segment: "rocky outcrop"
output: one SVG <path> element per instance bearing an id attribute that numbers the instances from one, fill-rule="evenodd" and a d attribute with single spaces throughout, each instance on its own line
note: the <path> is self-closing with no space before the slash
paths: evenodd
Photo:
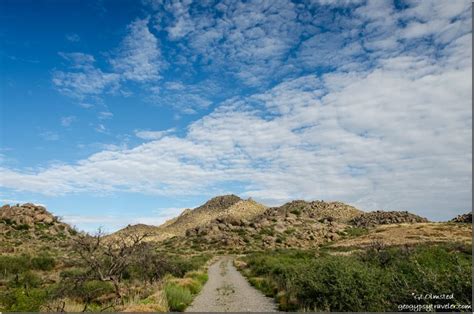
<path id="1" fill-rule="evenodd" d="M 67 245 L 65 240 L 70 239 L 76 235 L 77 231 L 66 223 L 61 222 L 59 218 L 53 215 L 42 206 L 29 203 L 24 204 L 8 205 L 0 206 L 0 252 L 10 253 L 20 249 L 28 250 L 28 247 L 35 248 L 41 247 L 37 244 L 47 242 L 49 246 L 53 243 L 61 243 L 61 245 Z"/>
<path id="2" fill-rule="evenodd" d="M 372 227 L 378 225 L 390 224 L 409 223 L 418 223 L 429 222 L 429 220 L 423 217 L 410 213 L 406 211 L 375 211 L 373 212 L 365 213 L 361 215 L 350 220 L 350 224 L 351 224 L 357 227 Z"/>
<path id="3" fill-rule="evenodd" d="M 180 215 L 175 221 L 159 227 L 159 232 L 161 233 L 161 237 L 167 238 L 173 236 L 184 236 L 187 230 L 191 230 L 205 226 L 213 221 L 222 220 L 228 221 L 244 219 L 245 220 L 251 219 L 261 214 L 266 210 L 265 206 L 250 199 L 246 200 L 243 200 L 234 195 L 228 195 L 226 196 L 221 196 L 211 199 L 203 205 Z"/>
<path id="4" fill-rule="evenodd" d="M 194 209 L 185 209 L 179 216 L 172 219 L 159 226 L 147 226 L 147 229 L 143 226 L 129 226 L 111 235 L 110 237 L 118 236 L 132 232 L 135 233 L 145 230 L 148 235 L 147 241 L 160 241 L 177 236 L 185 236 L 187 230 L 193 229 L 207 225 L 212 221 L 218 218 L 233 219 L 250 219 L 264 212 L 267 207 L 250 199 L 244 200 L 233 194 L 215 197 L 211 199 L 204 204 Z"/>
<path id="5" fill-rule="evenodd" d="M 450 221 L 450 222 L 459 223 L 472 223 L 472 212 L 469 213 L 460 215 L 459 215 L 451 220 Z"/>
<path id="6" fill-rule="evenodd" d="M 183 241 L 182 245 L 197 245 L 204 249 L 220 248 L 239 249 L 299 248 L 314 248 L 323 243 L 334 241 L 340 238 L 343 231 L 347 226 L 346 221 L 362 214 L 359 210 L 351 206 L 338 202 L 332 202 L 316 201 L 312 202 L 300 201 L 293 201 L 282 206 L 270 208 L 252 218 L 220 217 L 211 221 L 206 225 L 201 225 L 187 230 L 185 240 L 174 239 L 177 241 Z"/>
<path id="7" fill-rule="evenodd" d="M 204 204 L 194 209 L 194 212 L 219 212 L 228 208 L 233 205 L 242 200 L 241 198 L 233 194 L 228 195 L 218 196 L 211 199 Z"/>

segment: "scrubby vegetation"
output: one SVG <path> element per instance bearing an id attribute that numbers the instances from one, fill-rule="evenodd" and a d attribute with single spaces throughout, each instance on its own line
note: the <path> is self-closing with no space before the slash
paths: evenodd
<path id="1" fill-rule="evenodd" d="M 207 278 L 204 267 L 210 256 L 205 254 L 196 254 L 192 256 L 183 256 L 158 252 L 154 246 L 142 242 L 143 237 L 133 237 L 112 242 L 104 240 L 101 234 L 94 236 L 84 236 L 76 239 L 73 252 L 70 256 L 64 255 L 33 254 L 7 255 L 0 256 L 0 311 L 72 311 L 76 312 L 85 311 L 182 311 L 201 289 Z"/>
<path id="2" fill-rule="evenodd" d="M 298 310 L 321 311 L 398 311 L 401 304 L 471 304 L 472 282 L 472 266 L 471 247 L 466 245 L 425 245 L 416 247 L 386 248 L 379 244 L 375 244 L 366 251 L 348 256 L 334 255 L 312 251 L 277 251 L 252 254 L 244 258 L 244 266 L 243 273 L 247 275 L 251 283 L 267 295 L 275 297 L 281 310 L 291 311 Z M 417 297 L 428 295 L 452 295 L 452 299 L 437 300 Z"/>

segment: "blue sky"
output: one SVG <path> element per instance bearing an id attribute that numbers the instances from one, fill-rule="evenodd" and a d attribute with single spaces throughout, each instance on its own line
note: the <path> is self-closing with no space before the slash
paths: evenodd
<path id="1" fill-rule="evenodd" d="M 2 203 L 33 202 L 46 205 L 51 212 L 89 232 L 102 225 L 108 232 L 131 223 L 157 224 L 218 194 L 231 193 L 253 198 L 272 206 L 294 199 L 340 200 L 363 209 L 409 210 L 437 221 L 471 210 L 472 165 L 471 51 L 471 3 L 467 1 L 164 1 L 0 1 L 0 199 Z"/>

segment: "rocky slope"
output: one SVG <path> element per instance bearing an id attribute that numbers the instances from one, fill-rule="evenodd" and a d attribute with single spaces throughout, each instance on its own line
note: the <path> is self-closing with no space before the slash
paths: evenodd
<path id="1" fill-rule="evenodd" d="M 375 211 L 373 212 L 369 212 L 354 218 L 350 221 L 351 224 L 358 227 L 373 227 L 379 225 L 389 224 L 412 223 L 417 223 L 430 222 L 426 218 L 410 213 L 406 211 Z"/>
<path id="2" fill-rule="evenodd" d="M 203 226 L 218 218 L 235 219 L 250 219 L 262 213 L 266 210 L 265 206 L 250 199 L 244 200 L 234 195 L 225 195 L 212 198 L 204 204 L 194 209 L 186 209 L 177 217 L 172 219 L 157 227 L 153 226 L 139 225 L 128 226 L 113 235 L 122 235 L 132 233 L 141 233 L 146 232 L 149 236 L 147 241 L 160 241 L 177 236 L 185 236 L 186 230 L 195 228 L 199 226 Z"/>
<path id="3" fill-rule="evenodd" d="M 451 220 L 450 222 L 459 223 L 472 223 L 472 212 L 469 213 L 460 215 L 459 215 Z"/>
<path id="4" fill-rule="evenodd" d="M 205 225 L 199 225 L 186 231 L 186 237 L 177 237 L 165 242 L 164 246 L 195 247 L 200 249 L 225 248 L 239 249 L 296 248 L 307 248 L 316 247 L 323 243 L 337 240 L 347 227 L 347 222 L 352 219 L 363 214 L 360 210 L 340 202 L 332 202 L 316 201 L 312 202 L 300 201 L 293 201 L 282 206 L 269 208 L 259 215 L 254 216 L 253 218 L 220 217 L 211 221 Z"/>
<path id="5" fill-rule="evenodd" d="M 8 205 L 0 206 L 0 218 L 1 252 L 12 252 L 18 250 L 22 247 L 33 246 L 41 242 L 47 243 L 64 242 L 77 234 L 77 231 L 67 224 L 60 221 L 60 219 L 47 211 L 45 207 L 29 203 L 24 204 Z"/>

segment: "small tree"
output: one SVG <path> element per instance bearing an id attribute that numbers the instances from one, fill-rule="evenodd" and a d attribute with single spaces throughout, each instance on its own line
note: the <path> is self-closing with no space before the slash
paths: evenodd
<path id="1" fill-rule="evenodd" d="M 80 235 L 75 240 L 74 249 L 82 259 L 88 269 L 88 273 L 95 279 L 106 282 L 112 282 L 117 300 L 121 300 L 120 282 L 126 269 L 133 261 L 136 254 L 140 251 L 141 245 L 140 245 L 147 236 L 146 234 L 136 234 L 120 235 L 113 238 L 105 238 L 103 233 L 100 228 L 94 236 L 86 235 Z"/>
<path id="2" fill-rule="evenodd" d="M 129 268 L 130 275 L 137 279 L 144 281 L 151 284 L 156 281 L 160 279 L 167 273 L 172 273 L 173 269 L 171 264 L 165 256 L 159 254 L 154 251 L 152 246 L 148 243 L 142 243 L 139 248 L 138 255 L 137 253 L 134 261 Z"/>

